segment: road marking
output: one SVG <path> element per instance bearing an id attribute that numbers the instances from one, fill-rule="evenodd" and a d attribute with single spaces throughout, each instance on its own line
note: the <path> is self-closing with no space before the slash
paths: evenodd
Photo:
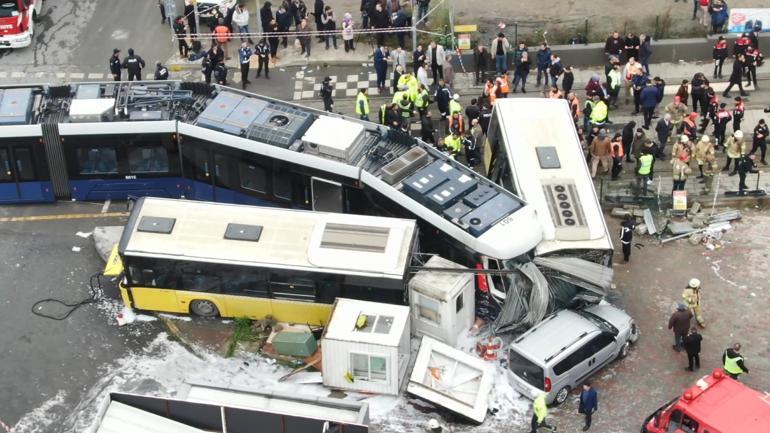
<path id="1" fill-rule="evenodd" d="M 61 72 L 57 72 L 56 75 L 57 78 L 62 79 L 66 77 L 66 73 Z"/>
<path id="2" fill-rule="evenodd" d="M 85 75 L 83 74 L 85 73 L 70 73 L 70 78 L 77 79 L 83 79 Z"/>
<path id="3" fill-rule="evenodd" d="M 109 210 L 109 207 L 111 203 L 111 199 L 109 199 L 105 201 L 103 206 L 101 210 L 101 213 L 104 214 Z"/>
<path id="4" fill-rule="evenodd" d="M 145 79 L 148 80 L 153 80 L 154 78 L 154 74 L 152 73 L 148 73 L 145 75 Z"/>
<path id="5" fill-rule="evenodd" d="M 88 79 L 102 79 L 104 78 L 104 74 L 100 73 L 89 73 L 88 75 Z"/>
<path id="6" fill-rule="evenodd" d="M 12 72 L 11 75 L 12 78 L 22 78 L 26 77 L 26 73 L 24 72 Z"/>
<path id="7" fill-rule="evenodd" d="M 93 213 L 71 214 L 45 215 L 11 217 L 1 217 L 0 222 L 16 222 L 39 221 L 59 220 L 78 219 L 104 218 L 109 217 L 123 217 L 128 216 L 128 212 L 108 212 L 104 213 Z"/>
<path id="8" fill-rule="evenodd" d="M 7 72 L 5 71 L 0 71 L 0 78 L 6 78 L 7 76 Z"/>

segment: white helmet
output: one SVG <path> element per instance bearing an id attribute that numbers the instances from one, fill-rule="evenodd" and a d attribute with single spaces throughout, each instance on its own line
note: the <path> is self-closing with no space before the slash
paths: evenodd
<path id="1" fill-rule="evenodd" d="M 733 134 L 736 139 L 742 139 L 743 137 L 743 132 L 740 130 L 736 131 L 735 130 L 734 134 Z"/>
<path id="2" fill-rule="evenodd" d="M 701 283 L 700 280 L 696 278 L 692 278 L 689 282 L 688 287 L 693 288 L 699 288 Z"/>
<path id="3" fill-rule="evenodd" d="M 433 418 L 428 421 L 428 428 L 432 430 L 440 428 L 440 424 L 439 423 L 436 419 Z"/>
<path id="4" fill-rule="evenodd" d="M 455 93 L 452 98 L 456 101 L 459 100 L 459 96 L 460 98 L 459 94 Z"/>
<path id="5" fill-rule="evenodd" d="M 683 135 L 680 136 L 680 142 L 685 144 L 689 142 L 689 138 L 688 136 L 683 134 Z"/>

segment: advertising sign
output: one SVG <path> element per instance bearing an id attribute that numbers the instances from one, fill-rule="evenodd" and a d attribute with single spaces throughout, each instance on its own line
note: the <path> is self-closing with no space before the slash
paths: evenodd
<path id="1" fill-rule="evenodd" d="M 741 33 L 751 31 L 752 29 L 758 32 L 770 32 L 770 8 L 737 8 L 730 10 L 730 15 L 728 23 L 728 32 L 733 33 Z"/>
<path id="2" fill-rule="evenodd" d="M 673 192 L 673 211 L 687 211 L 687 191 L 683 190 L 677 190 Z"/>

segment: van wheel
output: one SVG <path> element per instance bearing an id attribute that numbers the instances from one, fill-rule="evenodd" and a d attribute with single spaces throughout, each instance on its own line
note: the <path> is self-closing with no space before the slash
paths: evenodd
<path id="1" fill-rule="evenodd" d="M 219 312 L 217 307 L 213 302 L 206 300 L 195 300 L 190 303 L 190 311 L 194 314 L 201 317 L 215 317 L 219 316 Z"/>
<path id="2" fill-rule="evenodd" d="M 618 354 L 618 359 L 622 359 L 626 357 L 628 355 L 630 346 L 630 342 L 628 341 L 627 340 L 621 348 Z"/>
<path id="3" fill-rule="evenodd" d="M 553 402 L 553 405 L 560 405 L 566 401 L 570 393 L 571 388 L 569 386 L 565 386 L 558 391 Z"/>

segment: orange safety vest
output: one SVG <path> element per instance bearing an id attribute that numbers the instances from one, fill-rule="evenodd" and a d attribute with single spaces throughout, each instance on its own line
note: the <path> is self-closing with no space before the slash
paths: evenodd
<path id="1" fill-rule="evenodd" d="M 508 76 L 507 72 L 502 78 L 497 80 L 498 81 L 500 90 L 502 94 L 508 94 L 510 90 L 509 85 Z"/>
<path id="2" fill-rule="evenodd" d="M 222 25 L 215 27 L 214 31 L 216 38 L 219 43 L 224 43 L 228 42 L 229 38 L 229 34 L 230 32 L 229 28 L 223 25 Z"/>
<path id="3" fill-rule="evenodd" d="M 455 119 L 454 117 L 450 117 L 450 129 L 457 125 L 457 129 L 460 133 L 462 136 L 465 132 L 465 125 L 464 120 L 462 114 L 458 114 L 458 117 Z"/>
<path id="4" fill-rule="evenodd" d="M 610 156 L 613 158 L 623 158 L 624 156 L 624 150 L 621 141 L 615 141 L 617 142 L 612 142 L 610 148 Z"/>
<path id="5" fill-rule="evenodd" d="M 489 95 L 490 100 L 490 104 L 494 104 L 495 101 L 497 97 L 498 86 L 497 85 L 493 85 L 490 90 Z"/>

